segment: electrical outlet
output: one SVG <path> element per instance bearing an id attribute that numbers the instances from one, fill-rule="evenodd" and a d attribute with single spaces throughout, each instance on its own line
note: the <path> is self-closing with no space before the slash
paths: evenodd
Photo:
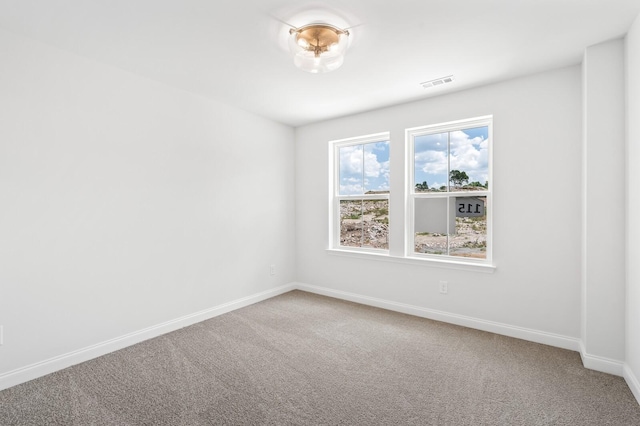
<path id="1" fill-rule="evenodd" d="M 270 267 L 270 275 L 274 276 L 275 274 L 276 276 L 276 268 L 275 264 L 271 264 Z"/>
<path id="2" fill-rule="evenodd" d="M 439 284 L 439 292 L 442 294 L 447 294 L 448 292 L 448 282 L 446 281 L 440 281 Z"/>

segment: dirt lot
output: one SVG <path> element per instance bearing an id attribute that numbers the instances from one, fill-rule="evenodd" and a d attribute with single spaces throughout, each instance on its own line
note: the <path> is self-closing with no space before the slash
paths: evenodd
<path id="1" fill-rule="evenodd" d="M 344 246 L 388 249 L 389 216 L 387 200 L 377 200 L 373 201 L 342 201 L 340 205 L 341 226 L 340 233 L 340 244 Z M 450 236 L 450 255 L 463 257 L 486 258 L 486 217 L 479 218 L 456 218 L 456 233 Z M 447 238 L 446 234 L 424 233 L 418 233 L 415 238 L 415 251 L 418 253 L 447 254 Z"/>
<path id="2" fill-rule="evenodd" d="M 486 217 L 480 218 L 456 218 L 456 233 L 449 236 L 450 255 L 455 256 L 477 258 L 486 258 Z M 440 234 L 418 233 L 415 238 L 415 251 L 419 253 L 446 254 L 447 238 L 446 234 Z"/>
<path id="3" fill-rule="evenodd" d="M 341 246 L 364 247 L 388 249 L 388 234 L 389 230 L 388 223 L 388 200 L 375 200 L 362 203 L 358 201 L 342 201 L 340 205 L 341 226 L 340 239 Z"/>

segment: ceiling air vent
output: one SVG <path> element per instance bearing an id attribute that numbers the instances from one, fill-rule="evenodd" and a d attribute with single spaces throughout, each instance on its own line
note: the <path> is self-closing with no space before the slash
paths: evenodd
<path id="1" fill-rule="evenodd" d="M 423 87 L 424 88 L 430 88 L 435 86 L 439 86 L 444 84 L 453 82 L 454 80 L 453 76 L 451 75 L 449 76 L 448 76 L 432 80 L 420 83 Z"/>

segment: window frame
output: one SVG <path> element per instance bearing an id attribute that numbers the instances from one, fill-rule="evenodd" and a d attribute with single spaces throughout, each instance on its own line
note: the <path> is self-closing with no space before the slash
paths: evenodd
<path id="1" fill-rule="evenodd" d="M 389 255 L 389 249 L 382 249 L 370 247 L 366 247 L 344 246 L 340 244 L 340 202 L 344 200 L 386 200 L 390 207 L 390 187 L 389 192 L 380 194 L 361 194 L 341 195 L 339 190 L 340 188 L 340 148 L 357 145 L 365 145 L 371 143 L 387 142 L 389 145 L 389 156 L 391 156 L 391 145 L 390 132 L 382 132 L 378 133 L 344 139 L 334 140 L 329 142 L 329 157 L 330 161 L 329 168 L 330 172 L 329 187 L 329 249 L 343 251 L 384 255 Z"/>
<path id="2" fill-rule="evenodd" d="M 406 210 L 404 227 L 405 257 L 419 259 L 442 262 L 449 262 L 458 264 L 481 265 L 492 265 L 493 257 L 493 194 L 493 115 L 486 116 L 410 128 L 405 130 L 405 162 L 406 177 L 405 195 L 406 201 L 405 206 Z M 488 176 L 489 188 L 485 191 L 450 191 L 449 180 L 447 192 L 415 192 L 415 138 L 419 136 L 463 130 L 487 126 L 488 130 Z M 415 252 L 415 199 L 432 199 L 443 198 L 448 200 L 452 198 L 465 196 L 473 197 L 486 196 L 486 258 L 480 259 L 450 255 L 421 253 Z M 447 203 L 448 218 L 450 213 L 449 208 L 450 203 Z M 447 161 L 450 162 L 450 153 L 448 150 Z"/>

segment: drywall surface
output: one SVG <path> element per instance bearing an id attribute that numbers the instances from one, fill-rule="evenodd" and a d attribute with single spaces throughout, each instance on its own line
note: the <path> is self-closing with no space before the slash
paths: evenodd
<path id="1" fill-rule="evenodd" d="M 635 21 L 626 38 L 627 114 L 627 188 L 626 192 L 627 200 L 626 210 L 627 228 L 627 247 L 626 330 L 626 362 L 638 381 L 640 377 L 640 261 L 640 224 L 638 220 L 640 209 L 640 68 L 640 16 Z M 636 398 L 640 399 L 640 393 L 636 393 Z"/>
<path id="2" fill-rule="evenodd" d="M 581 69 L 576 66 L 402 105 L 307 126 L 296 129 L 296 204 L 297 278 L 299 282 L 344 292 L 525 328 L 577 339 L 580 333 L 581 189 Z M 404 247 L 403 222 L 405 211 L 403 191 L 405 187 L 404 160 L 405 128 L 476 117 L 493 114 L 494 122 L 493 156 L 494 262 L 496 269 L 493 274 L 440 268 L 430 264 L 416 265 L 337 256 L 327 252 L 328 238 L 328 141 L 387 131 L 391 133 L 390 251 L 401 256 Z M 439 280 L 448 280 L 448 295 L 438 294 Z"/>
<path id="3" fill-rule="evenodd" d="M 0 31 L 0 109 L 0 325 L 4 325 L 4 343 L 0 348 L 0 375 L 148 327 L 274 288 L 294 280 L 294 132 L 291 128 L 14 35 Z M 270 264 L 276 265 L 276 275 L 270 275 Z"/>
<path id="4" fill-rule="evenodd" d="M 583 211 L 584 215 L 583 228 L 584 259 L 582 280 L 583 290 L 583 317 L 584 327 L 582 339 L 585 355 L 619 361 L 624 361 L 625 315 L 625 158 L 624 67 L 624 40 L 615 40 L 588 47 L 585 52 L 583 63 L 583 98 L 584 148 Z"/>

